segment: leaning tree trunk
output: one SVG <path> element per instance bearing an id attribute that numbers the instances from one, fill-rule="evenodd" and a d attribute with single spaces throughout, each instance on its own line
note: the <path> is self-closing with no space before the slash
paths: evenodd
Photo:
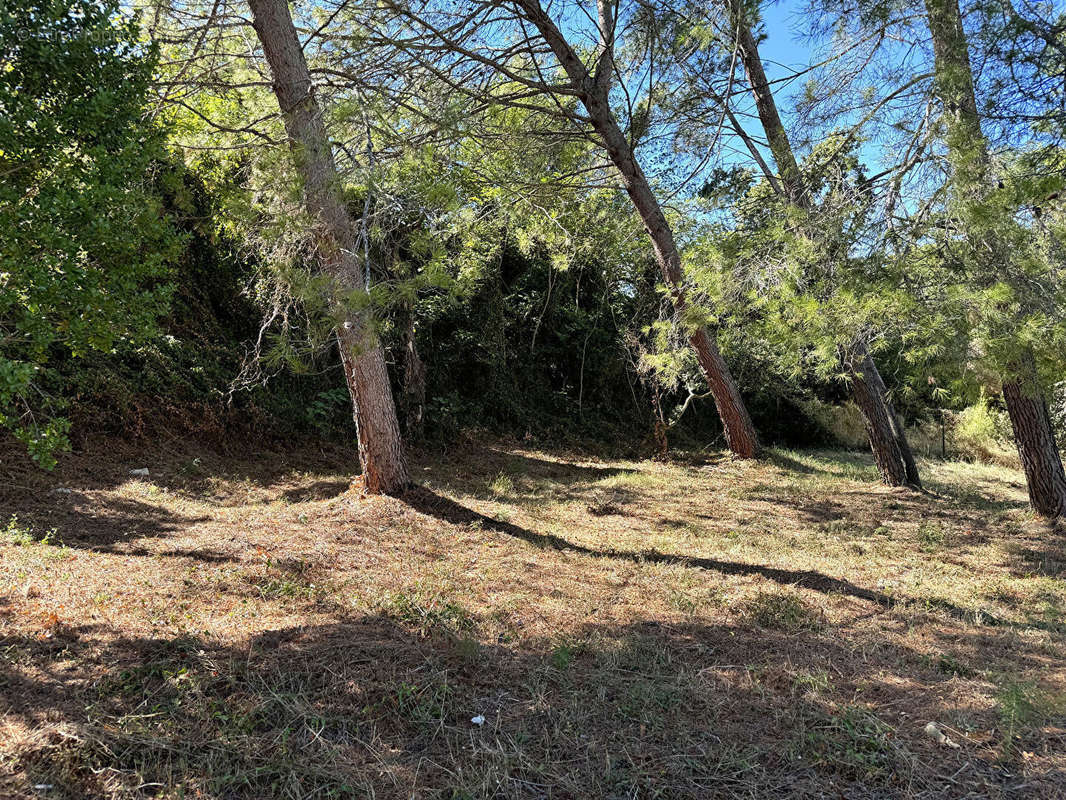
<path id="1" fill-rule="evenodd" d="M 961 192 L 975 196 L 985 196 L 988 182 L 988 145 L 983 133 L 977 103 L 965 29 L 957 0 L 925 0 L 928 24 L 933 46 L 936 90 L 944 107 L 947 126 L 946 139 L 953 170 L 952 180 Z M 1066 516 L 1066 476 L 1050 422 L 1031 347 L 1023 344 L 1021 357 L 1007 367 L 1003 383 L 1003 393 L 1026 480 L 1031 505 L 1037 513 L 1050 517 Z M 1011 258 L 1003 242 L 991 241 L 989 259 L 1002 260 Z"/>
<path id="2" fill-rule="evenodd" d="M 758 453 L 759 446 L 754 427 L 738 388 L 715 341 L 705 327 L 699 327 L 690 335 L 690 342 L 696 353 L 721 419 L 727 443 L 734 454 L 744 458 L 754 458 Z"/>
<path id="3" fill-rule="evenodd" d="M 350 313 L 339 298 L 364 288 L 356 252 L 355 228 L 342 196 L 332 150 L 308 70 L 286 0 L 249 0 L 255 30 L 274 78 L 273 89 L 281 111 L 296 170 L 302 182 L 305 208 L 312 220 L 312 232 L 322 270 L 332 278 L 335 288 L 333 311 L 341 321 L 336 333 L 352 402 L 365 485 L 368 491 L 391 493 L 403 492 L 409 481 L 400 432 L 382 350 L 368 315 Z"/>
<path id="4" fill-rule="evenodd" d="M 921 489 L 920 477 L 901 422 L 890 400 L 887 388 L 871 355 L 863 348 L 860 352 L 862 359 L 858 370 L 851 368 L 852 393 L 863 414 L 871 445 L 883 482 L 892 486 L 910 485 Z"/>
<path id="5" fill-rule="evenodd" d="M 891 401 L 888 390 L 872 356 L 865 347 L 861 346 L 858 351 L 862 359 L 857 372 L 854 367 L 850 369 L 852 381 L 858 380 L 864 383 L 876 408 L 877 420 L 866 420 L 868 431 L 871 426 L 879 427 L 882 419 L 887 419 L 895 445 L 894 449 L 889 449 L 876 458 L 879 465 L 886 459 L 902 461 L 904 471 L 904 481 L 899 481 L 895 472 L 891 475 L 882 471 L 882 480 L 889 485 L 908 485 L 921 489 L 921 481 L 915 460 L 907 439 L 904 426 Z M 876 451 L 878 445 L 871 436 L 871 447 Z"/>
<path id="6" fill-rule="evenodd" d="M 902 486 L 908 482 L 907 469 L 898 441 L 891 411 L 883 393 L 883 383 L 864 364 L 862 373 L 853 369 L 851 383 L 852 396 L 862 413 L 873 454 L 884 483 L 891 486 Z"/>
<path id="7" fill-rule="evenodd" d="M 590 113 L 607 144 L 608 153 L 622 177 L 623 183 L 649 234 L 663 276 L 669 287 L 674 307 L 679 316 L 683 316 L 688 304 L 682 281 L 681 260 L 672 231 L 623 133 L 613 120 L 594 112 Z M 759 445 L 755 429 L 742 397 L 714 338 L 708 329 L 701 325 L 689 333 L 689 339 L 718 410 L 727 444 L 733 454 L 742 458 L 754 458 L 758 455 Z M 598 107 L 600 102 L 586 102 L 586 107 Z"/>
<path id="8" fill-rule="evenodd" d="M 745 6 L 738 0 L 728 0 L 727 9 L 731 25 L 737 37 L 737 51 L 749 83 L 763 130 L 790 202 L 803 208 L 809 208 L 810 203 L 790 140 L 781 118 L 771 89 L 763 68 L 757 44 L 745 15 Z"/>
<path id="9" fill-rule="evenodd" d="M 1066 478 L 1051 423 L 1045 398 L 1041 390 L 1032 352 L 1028 350 L 1024 356 L 1012 365 L 1012 377 L 1003 383 L 1003 394 L 1013 429 L 1020 460 L 1026 478 L 1030 502 L 1035 512 L 1048 517 L 1066 516 Z"/>
<path id="10" fill-rule="evenodd" d="M 750 85 L 756 108 L 788 202 L 801 210 L 810 211 L 812 203 L 785 127 L 782 121 L 761 61 L 757 42 L 746 19 L 744 6 L 736 0 L 728 0 L 727 7 L 730 21 L 737 38 L 737 51 Z M 862 346 L 861 372 L 851 369 L 852 390 L 870 436 L 870 442 L 882 479 L 886 484 L 895 486 L 907 484 L 921 487 L 920 477 L 904 429 L 888 399 L 887 390 L 873 359 Z M 901 462 L 903 466 L 902 473 L 898 467 Z"/>
<path id="11" fill-rule="evenodd" d="M 896 412 L 892 403 L 886 400 L 890 417 L 894 424 L 896 439 L 905 465 L 908 484 L 916 488 L 922 489 L 920 476 L 913 453 L 906 435 L 902 418 Z"/>
<path id="12" fill-rule="evenodd" d="M 353 404 L 353 415 L 357 428 L 359 451 L 365 487 L 368 492 L 394 494 L 404 491 L 409 484 L 406 461 L 382 347 L 366 330 L 356 333 L 354 328 L 345 327 L 338 335 L 343 367 Z"/>
<path id="13" fill-rule="evenodd" d="M 597 69 L 593 76 L 559 29 L 536 0 L 519 0 L 520 7 L 553 51 L 573 85 L 610 160 L 620 175 L 622 183 L 650 238 L 663 277 L 669 289 L 675 310 L 682 318 L 688 305 L 683 283 L 680 256 L 672 230 L 624 132 L 620 128 L 610 108 L 608 97 L 613 71 L 613 42 L 608 34 L 614 27 L 610 3 L 599 2 L 601 41 Z M 728 447 L 739 458 L 754 458 L 758 455 L 759 443 L 750 416 L 713 336 L 703 325 L 689 333 L 689 338 L 718 410 Z"/>

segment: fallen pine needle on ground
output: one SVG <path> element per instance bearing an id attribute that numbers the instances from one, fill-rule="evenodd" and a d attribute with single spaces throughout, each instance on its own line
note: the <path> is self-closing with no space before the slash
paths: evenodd
<path id="1" fill-rule="evenodd" d="M 352 487 L 354 469 L 341 451 L 225 457 L 182 444 L 153 452 L 104 446 L 69 457 L 53 475 L 28 468 L 13 451 L 0 462 L 0 796 L 15 798 L 241 798 L 1066 797 L 1066 540 L 1029 513 L 1020 474 L 997 466 L 931 461 L 922 464 L 928 492 L 883 488 L 866 454 L 774 450 L 762 463 L 734 462 L 722 454 L 682 456 L 671 462 L 601 460 L 486 440 L 414 464 L 419 485 L 401 498 L 369 497 Z"/>

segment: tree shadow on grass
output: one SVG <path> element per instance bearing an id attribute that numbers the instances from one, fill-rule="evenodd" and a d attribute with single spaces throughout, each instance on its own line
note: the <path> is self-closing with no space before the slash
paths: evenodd
<path id="1" fill-rule="evenodd" d="M 794 458 L 786 452 L 778 449 L 769 449 L 766 453 L 766 457 L 769 462 L 784 470 L 795 473 L 811 475 L 821 475 L 829 477 L 836 477 L 828 471 L 805 464 Z"/>
<path id="2" fill-rule="evenodd" d="M 1036 575 L 1054 578 L 1066 577 L 1066 536 L 1061 522 L 1057 524 L 1045 524 L 1039 534 L 1018 535 L 1008 545 L 1008 552 L 1012 560 L 1012 573 L 1018 576 L 1029 576 Z"/>
<path id="3" fill-rule="evenodd" d="M 598 550 L 568 540 L 554 534 L 540 534 L 522 527 L 484 515 L 424 487 L 415 487 L 407 492 L 401 499 L 414 510 L 457 526 L 476 526 L 525 541 L 537 547 L 546 547 L 593 557 L 625 560 L 638 563 L 673 564 L 731 575 L 756 575 L 783 585 L 805 588 L 828 594 L 839 594 L 867 601 L 886 608 L 896 608 L 911 605 L 912 601 L 856 585 L 847 580 L 831 577 L 813 570 L 792 570 L 748 563 L 664 553 L 653 550 L 638 552 L 609 549 Z M 985 613 L 976 618 L 974 612 L 938 598 L 922 598 L 921 606 L 943 612 L 956 619 L 969 622 L 977 621 L 990 625 L 1011 625 Z"/>
<path id="4" fill-rule="evenodd" d="M 218 505 L 247 504 L 253 501 L 265 503 L 284 498 L 287 491 L 299 492 L 310 477 L 326 484 L 336 481 L 338 474 L 345 475 L 357 471 L 358 461 L 350 448 L 324 446 L 315 450 L 306 447 L 290 451 L 250 450 L 236 457 L 190 441 L 136 443 L 93 436 L 79 452 L 63 455 L 54 471 L 45 473 L 31 461 L 21 444 L 0 432 L 0 462 L 5 468 L 0 474 L 0 507 L 51 503 L 56 500 L 55 489 L 83 492 L 115 490 L 133 480 L 141 480 L 171 493 Z M 306 499 L 316 499 L 330 488 L 323 484 Z M 130 470 L 149 469 L 148 477 L 134 476 Z"/>
<path id="5" fill-rule="evenodd" d="M 280 494 L 287 502 L 298 503 L 330 499 L 342 495 L 352 488 L 352 481 L 347 479 L 333 479 L 331 480 L 319 480 L 305 486 L 299 486 L 284 491 Z"/>
<path id="6" fill-rule="evenodd" d="M 928 495 L 942 504 L 946 501 L 954 506 L 945 510 L 953 512 L 960 510 L 982 513 L 994 513 L 1017 510 L 1023 510 L 1029 507 L 1028 501 L 989 497 L 987 491 L 972 485 L 960 485 L 933 480 L 929 480 L 926 487 Z"/>
<path id="7" fill-rule="evenodd" d="M 111 497 L 87 500 L 77 494 L 55 499 L 49 503 L 37 503 L 17 509 L 19 524 L 27 526 L 36 538 L 49 537 L 54 530 L 57 542 L 71 548 L 91 550 L 99 552 L 126 551 L 124 544 L 138 539 L 161 538 L 171 534 L 185 532 L 188 527 L 210 520 L 208 516 L 180 514 L 163 506 L 129 498 Z M 173 551 L 177 554 L 192 556 L 193 551 L 183 552 Z"/>
<path id="8" fill-rule="evenodd" d="M 472 446 L 454 454 L 446 461 L 434 464 L 427 470 L 436 481 L 452 490 L 476 494 L 485 492 L 486 481 L 502 475 L 520 482 L 541 486 L 550 485 L 565 486 L 568 492 L 614 477 L 638 474 L 639 470 L 626 467 L 579 464 L 538 458 L 531 455 L 491 446 Z"/>
<path id="9" fill-rule="evenodd" d="M 449 630 L 411 630 L 388 616 L 373 615 L 264 632 L 245 642 L 225 643 L 199 636 L 128 637 L 116 630 L 88 626 L 57 631 L 50 640 L 25 634 L 0 638 L 0 696 L 6 719 L 24 725 L 28 734 L 7 740 L 7 777 L 0 779 L 0 793 L 11 798 L 38 797 L 33 785 L 50 784 L 49 796 L 64 798 L 137 796 L 147 786 L 168 796 L 211 796 L 247 800 L 271 797 L 498 797 L 502 798 L 667 797 L 954 797 L 994 790 L 999 797 L 1052 797 L 1062 768 L 1021 776 L 1016 763 L 991 764 L 994 749 L 965 741 L 959 750 L 938 749 L 921 731 L 926 718 L 955 722 L 954 680 L 905 644 L 877 640 L 845 641 L 826 632 L 702 624 L 670 626 L 649 622 L 579 626 L 550 640 L 492 644 L 458 638 Z M 1040 734 L 1026 732 L 1021 744 L 1038 751 Z M 888 671 L 871 670 L 871 658 Z"/>

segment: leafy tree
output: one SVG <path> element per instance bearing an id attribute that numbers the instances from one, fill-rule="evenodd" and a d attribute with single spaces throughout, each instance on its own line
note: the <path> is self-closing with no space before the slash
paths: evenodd
<path id="1" fill-rule="evenodd" d="M 167 281 L 168 263 L 177 242 L 162 216 L 159 200 L 152 190 L 163 150 L 163 135 L 146 114 L 155 53 L 138 42 L 137 22 L 121 15 L 119 3 L 32 1 L 0 4 L 0 236 L 0 424 L 14 431 L 41 465 L 51 467 L 56 450 L 66 446 L 69 422 L 60 415 L 62 400 L 43 393 L 41 378 L 59 356 L 83 357 L 94 351 L 108 351 L 118 340 L 143 340 L 153 334 L 158 316 L 166 310 L 171 288 Z"/>

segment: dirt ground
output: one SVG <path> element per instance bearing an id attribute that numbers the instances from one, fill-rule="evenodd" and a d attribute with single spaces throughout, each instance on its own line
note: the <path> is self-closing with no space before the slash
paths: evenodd
<path id="1" fill-rule="evenodd" d="M 420 486 L 401 498 L 367 497 L 351 486 L 353 467 L 343 451 L 257 452 L 229 458 L 182 442 L 142 446 L 92 441 L 50 475 L 35 469 L 11 446 L 0 455 L 0 796 L 7 798 L 711 798 L 1066 798 L 1066 536 L 1029 515 L 1020 474 L 995 466 L 923 461 L 927 493 L 880 487 L 871 459 L 858 453 L 773 451 L 760 463 L 735 462 L 720 454 L 682 456 L 670 463 L 600 460 L 485 440 L 418 458 L 412 469 Z"/>

